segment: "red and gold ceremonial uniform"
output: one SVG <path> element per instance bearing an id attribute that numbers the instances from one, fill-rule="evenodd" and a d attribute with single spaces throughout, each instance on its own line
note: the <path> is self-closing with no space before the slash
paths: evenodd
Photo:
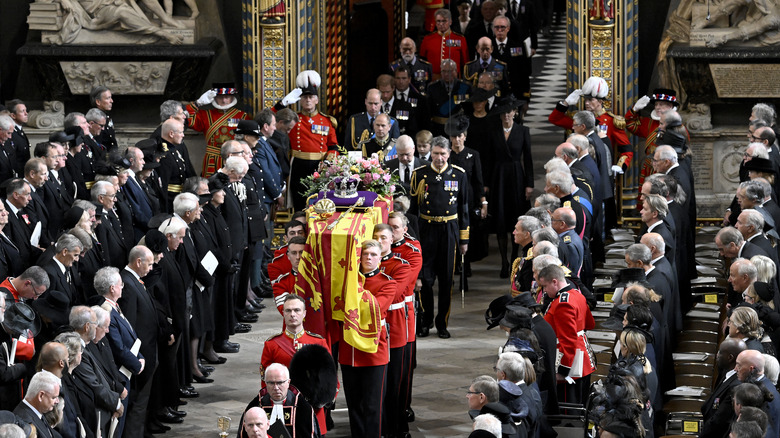
<path id="1" fill-rule="evenodd" d="M 330 352 L 330 347 L 322 336 L 303 330 L 297 334 L 291 333 L 288 329 L 270 337 L 265 341 L 261 358 L 260 372 L 262 377 L 266 368 L 273 363 L 279 363 L 288 367 L 293 355 L 305 345 L 319 345 L 324 347 Z"/>
<path id="2" fill-rule="evenodd" d="M 317 169 L 321 160 L 329 153 L 337 153 L 338 140 L 336 134 L 337 121 L 332 117 L 315 111 L 314 113 L 307 114 L 298 112 L 299 121 L 292 129 L 289 134 L 292 157 L 290 175 L 289 189 L 288 193 L 292 196 L 294 208 L 299 211 L 305 207 L 305 200 L 301 194 L 306 189 L 300 181 L 306 177 L 312 175 Z"/>
<path id="3" fill-rule="evenodd" d="M 639 182 L 640 188 L 643 183 L 645 177 L 655 173 L 651 163 L 656 147 L 656 139 L 660 122 L 650 117 L 641 116 L 630 107 L 625 115 L 626 127 L 633 135 L 645 138 L 645 159 L 640 168 L 640 178 Z"/>
<path id="4" fill-rule="evenodd" d="M 434 80 L 440 77 L 442 60 L 447 59 L 453 60 L 456 64 L 456 71 L 461 71 L 463 67 L 470 59 L 468 53 L 466 40 L 464 36 L 456 32 L 450 30 L 444 33 L 436 32 L 426 35 L 420 45 L 419 54 L 431 63 Z"/>
<path id="5" fill-rule="evenodd" d="M 250 116 L 244 112 L 235 108 L 230 108 L 226 110 L 221 110 L 216 108 L 204 109 L 200 109 L 193 103 L 186 105 L 186 110 L 189 114 L 188 121 L 190 128 L 204 133 L 206 141 L 206 149 L 203 164 L 202 176 L 208 178 L 223 166 L 220 151 L 222 144 L 226 141 L 235 139 L 233 132 L 238 119 L 249 120 Z M 235 126 L 228 126 L 232 124 Z"/>
<path id="6" fill-rule="evenodd" d="M 407 308 L 404 299 L 406 291 L 410 282 L 414 282 L 417 278 L 412 276 L 412 271 L 409 262 L 395 255 L 391 252 L 382 258 L 380 265 L 380 271 L 386 274 L 396 281 L 397 285 L 395 295 L 387 313 L 386 320 L 389 327 L 389 348 L 399 348 L 407 345 Z"/>
<path id="7" fill-rule="evenodd" d="M 607 136 L 612 146 L 612 155 L 616 165 L 622 167 L 625 171 L 630 165 L 633 155 L 633 149 L 625 131 L 627 124 L 625 118 L 607 111 L 602 108 L 599 113 L 594 112 L 597 124 L 603 125 L 607 125 Z M 573 120 L 567 113 L 568 108 L 564 102 L 559 102 L 548 117 L 548 121 L 553 124 L 568 130 L 572 130 Z"/>
<path id="8" fill-rule="evenodd" d="M 554 330 L 558 339 L 558 354 L 560 361 L 556 372 L 564 376 L 569 376 L 575 379 L 591 375 L 595 368 L 595 363 L 589 352 L 585 330 L 595 329 L 595 322 L 585 298 L 579 291 L 570 284 L 561 289 L 550 305 L 544 317 Z M 582 355 L 581 368 L 572 369 L 576 358 L 580 351 Z"/>

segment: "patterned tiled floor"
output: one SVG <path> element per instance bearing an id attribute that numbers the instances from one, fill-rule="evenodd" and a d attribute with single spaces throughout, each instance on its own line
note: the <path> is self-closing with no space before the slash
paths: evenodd
<path id="1" fill-rule="evenodd" d="M 552 133 L 562 135 L 562 130 L 547 121 L 547 117 L 554 108 L 557 102 L 566 97 L 566 61 L 565 57 L 566 49 L 566 37 L 564 25 L 553 26 L 553 34 L 549 37 L 539 36 L 537 53 L 533 60 L 533 75 L 531 79 L 532 97 L 525 119 L 525 124 L 529 129 L 532 136 Z"/>

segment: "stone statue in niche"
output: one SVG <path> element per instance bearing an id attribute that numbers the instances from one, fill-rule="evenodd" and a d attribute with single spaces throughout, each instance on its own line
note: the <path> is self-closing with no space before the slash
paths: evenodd
<path id="1" fill-rule="evenodd" d="M 191 10 L 191 17 L 176 17 L 172 16 L 173 0 L 164 0 L 165 9 L 158 0 L 36 0 L 30 7 L 30 14 L 28 18 L 30 29 L 42 31 L 42 42 L 56 45 L 69 44 L 152 44 L 164 41 L 171 44 L 194 43 L 194 18 L 200 13 L 194 0 L 182 0 Z"/>
<path id="2" fill-rule="evenodd" d="M 722 18 L 730 19 L 731 23 L 729 31 L 715 36 L 706 42 L 707 47 L 719 47 L 731 41 L 747 41 L 755 39 L 760 45 L 769 46 L 780 44 L 780 0 L 725 0 L 716 4 L 713 11 L 703 19 L 699 18 L 692 21 L 692 29 L 697 30 L 707 28 Z"/>

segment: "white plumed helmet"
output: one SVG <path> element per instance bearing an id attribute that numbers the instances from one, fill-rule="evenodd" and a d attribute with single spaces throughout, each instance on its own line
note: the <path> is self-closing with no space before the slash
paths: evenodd
<path id="1" fill-rule="evenodd" d="M 303 91 L 302 95 L 318 95 L 317 91 L 321 83 L 321 77 L 316 71 L 312 70 L 305 70 L 298 74 L 296 78 L 296 85 Z"/>
<path id="2" fill-rule="evenodd" d="M 589 97 L 602 99 L 606 98 L 609 93 L 609 88 L 606 82 L 602 77 L 592 76 L 586 80 L 582 87 L 582 95 Z"/>

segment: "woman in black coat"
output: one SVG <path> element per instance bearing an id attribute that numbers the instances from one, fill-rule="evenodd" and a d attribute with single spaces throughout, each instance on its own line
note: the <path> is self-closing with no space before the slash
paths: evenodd
<path id="1" fill-rule="evenodd" d="M 508 278 L 509 274 L 510 261 L 507 257 L 507 250 L 509 235 L 514 229 L 518 216 L 523 215 L 530 207 L 530 200 L 533 190 L 534 182 L 530 135 L 529 129 L 521 124 L 514 121 L 522 102 L 511 95 L 499 101 L 491 113 L 500 114 L 502 129 L 493 131 L 490 136 L 489 159 L 494 165 L 487 184 L 488 190 L 489 213 L 493 222 L 493 227 L 496 231 L 502 265 L 500 274 L 501 278 Z M 517 257 L 518 246 L 513 243 L 512 260 Z"/>

